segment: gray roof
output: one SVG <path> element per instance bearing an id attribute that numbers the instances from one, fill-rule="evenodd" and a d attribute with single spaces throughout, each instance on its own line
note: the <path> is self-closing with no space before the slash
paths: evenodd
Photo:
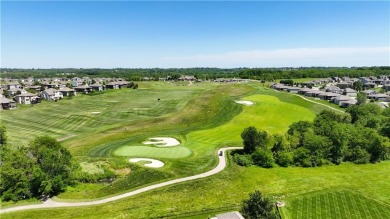
<path id="1" fill-rule="evenodd" d="M 328 96 L 333 97 L 338 96 L 340 95 L 335 93 L 329 92 L 323 92 L 325 93 L 320 93 L 319 96 Z"/>
<path id="2" fill-rule="evenodd" d="M 28 93 L 23 93 L 19 95 L 15 95 L 18 97 L 27 97 L 38 96 L 35 94 L 30 93 L 26 92 Z"/>
<path id="3" fill-rule="evenodd" d="M 244 219 L 244 218 L 239 212 L 235 211 L 236 212 L 230 212 L 216 215 L 217 218 L 220 219 Z"/>
<path id="4" fill-rule="evenodd" d="M 346 88 L 345 91 L 347 93 L 357 93 L 357 91 L 350 88 Z"/>
<path id="5" fill-rule="evenodd" d="M 4 97 L 0 97 L 0 103 L 15 103 L 15 101 L 8 99 Z"/>
<path id="6" fill-rule="evenodd" d="M 71 92 L 75 90 L 67 87 L 62 87 L 58 90 L 60 91 Z"/>
<path id="7" fill-rule="evenodd" d="M 52 88 L 50 88 L 43 91 L 49 95 L 54 95 L 55 91 L 56 92 L 58 91 Z"/>

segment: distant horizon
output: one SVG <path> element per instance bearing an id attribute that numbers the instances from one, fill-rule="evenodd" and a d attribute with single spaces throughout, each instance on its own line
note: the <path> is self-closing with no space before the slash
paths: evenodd
<path id="1" fill-rule="evenodd" d="M 104 69 L 117 68 L 198 68 L 241 68 L 265 68 L 330 66 L 339 67 L 370 66 L 390 66 L 390 2 L 386 1 L 363 2 L 359 1 L 277 1 L 232 2 L 174 1 L 147 2 L 119 1 L 112 2 L 98 1 L 3 1 L 1 5 L 1 68 L 43 69 L 58 68 L 100 68 Z"/>
<path id="2" fill-rule="evenodd" d="M 1 70 L 11 69 L 12 70 L 19 70 L 17 69 L 24 70 L 57 70 L 74 69 L 78 70 L 83 69 L 113 69 L 111 70 L 118 69 L 161 69 L 165 70 L 170 69 L 289 69 L 310 68 L 373 68 L 386 67 L 390 67 L 390 65 L 378 65 L 376 66 L 349 66 L 351 67 L 345 66 L 307 66 L 293 67 L 289 66 L 277 67 L 236 67 L 232 68 L 214 67 L 184 67 L 180 68 L 170 67 L 163 68 L 157 67 L 134 68 L 130 67 L 125 67 L 103 68 L 93 67 L 89 68 L 69 67 L 60 68 L 62 67 L 55 68 L 57 67 L 47 68 L 22 68 L 14 67 L 10 68 L 6 67 L 0 67 Z"/>

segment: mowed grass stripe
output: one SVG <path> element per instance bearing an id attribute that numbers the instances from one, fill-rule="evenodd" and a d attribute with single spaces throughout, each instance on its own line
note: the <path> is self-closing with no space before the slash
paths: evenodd
<path id="1" fill-rule="evenodd" d="M 337 190 L 331 190 L 315 192 L 291 198 L 288 202 L 289 204 L 285 210 L 287 210 L 287 214 L 292 215 L 291 218 L 311 219 L 312 218 L 341 218 L 362 219 L 366 219 L 370 218 L 375 219 L 388 218 L 390 211 L 390 205 L 376 201 L 359 194 L 346 190 Z"/>

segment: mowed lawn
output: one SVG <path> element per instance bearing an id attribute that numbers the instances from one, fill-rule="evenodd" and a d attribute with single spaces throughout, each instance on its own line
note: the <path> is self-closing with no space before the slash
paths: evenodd
<path id="1" fill-rule="evenodd" d="M 370 218 L 387 219 L 390 215 L 390 205 L 373 199 L 354 192 L 350 190 L 328 190 L 310 193 L 295 197 L 289 199 L 285 207 L 280 208 L 283 218 L 288 219 L 319 219 L 326 218 L 365 219 Z"/>
<path id="2" fill-rule="evenodd" d="M 53 102 L 43 101 L 42 103 L 35 105 L 22 106 L 15 110 L 2 111 L 0 121 L 6 126 L 9 143 L 16 146 L 25 145 L 33 138 L 40 135 L 47 135 L 62 140 L 79 137 L 112 128 L 131 124 L 135 121 L 145 119 L 152 118 L 176 111 L 184 107 L 190 98 L 199 92 L 197 89 L 185 89 L 170 85 L 170 89 L 140 89 L 136 90 L 130 89 L 111 90 L 95 95 L 79 95 L 71 99 L 65 98 L 57 102 Z"/>

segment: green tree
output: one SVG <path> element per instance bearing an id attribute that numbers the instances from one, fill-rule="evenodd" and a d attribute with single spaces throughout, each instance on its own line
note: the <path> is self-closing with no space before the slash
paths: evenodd
<path id="1" fill-rule="evenodd" d="M 56 139 L 46 136 L 42 136 L 34 139 L 30 145 L 31 151 L 36 160 L 41 172 L 37 171 L 36 173 L 38 177 L 39 176 L 41 184 L 33 188 L 34 192 L 39 194 L 46 195 L 53 195 L 58 193 L 64 191 L 67 185 L 71 184 L 72 180 L 72 174 L 75 167 L 72 161 L 72 157 L 69 151 L 59 143 Z"/>
<path id="2" fill-rule="evenodd" d="M 363 83 L 361 81 L 357 81 L 353 83 L 353 89 L 359 92 L 363 90 Z"/>
<path id="3" fill-rule="evenodd" d="M 357 105 L 364 105 L 366 103 L 367 99 L 367 95 L 364 93 L 359 92 L 357 95 Z"/>
<path id="4" fill-rule="evenodd" d="M 244 148 L 244 152 L 249 154 L 254 152 L 256 147 L 260 145 L 262 142 L 263 141 L 264 143 L 264 134 L 260 135 L 256 128 L 252 126 L 245 128 L 243 132 L 241 133 L 241 137 L 243 140 Z"/>
<path id="5" fill-rule="evenodd" d="M 271 200 L 267 197 L 264 197 L 261 192 L 260 192 L 256 190 L 255 192 L 249 194 L 249 198 L 248 199 L 244 199 L 242 203 L 242 207 L 240 211 L 245 219 L 275 219 L 279 218 L 277 213 L 276 212 L 274 205 Z"/>
<path id="6" fill-rule="evenodd" d="M 296 122 L 289 126 L 288 132 L 287 132 L 289 136 L 298 136 L 298 145 L 302 145 L 303 140 L 304 136 L 304 133 L 308 131 L 313 126 L 312 123 L 311 123 L 307 121 L 298 121 L 300 122 Z"/>
<path id="7" fill-rule="evenodd" d="M 32 174 L 35 164 L 34 160 L 28 157 L 28 152 L 26 148 L 18 148 L 17 150 L 13 150 L 6 146 L 1 149 L 0 155 L 2 159 L 0 175 L 0 195 L 4 201 L 16 201 L 30 198 L 34 195 L 31 190 L 31 186 Z"/>

